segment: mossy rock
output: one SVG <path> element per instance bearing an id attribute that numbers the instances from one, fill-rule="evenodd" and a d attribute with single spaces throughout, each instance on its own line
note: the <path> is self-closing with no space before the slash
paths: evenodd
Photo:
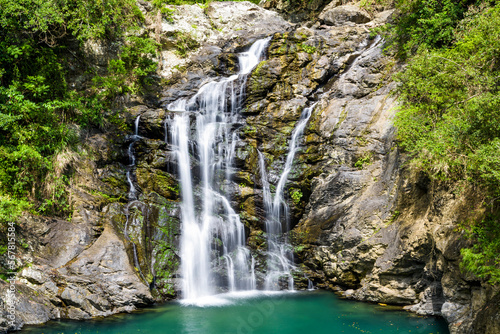
<path id="1" fill-rule="evenodd" d="M 257 216 L 250 214 L 246 211 L 242 210 L 239 215 L 240 215 L 240 219 L 243 224 L 245 225 L 246 229 L 252 230 L 255 229 L 260 229 L 264 226 L 262 226 L 263 222 L 263 219 L 259 219 Z M 246 235 L 248 235 L 247 232 Z"/>
<path id="2" fill-rule="evenodd" d="M 126 177 L 126 170 L 115 165 L 112 165 L 102 170 L 100 179 L 103 183 L 103 186 L 99 187 L 99 191 L 103 194 L 109 197 L 115 198 L 119 198 L 127 193 L 128 189 L 128 185 Z"/>
<path id="3" fill-rule="evenodd" d="M 240 212 L 244 212 L 251 216 L 255 216 L 257 215 L 255 201 L 255 196 L 251 195 L 253 196 L 247 196 L 247 197 L 239 206 L 239 210 Z M 240 198 L 243 199 L 244 197 Z"/>
<path id="4" fill-rule="evenodd" d="M 239 184 L 243 183 L 249 186 L 253 186 L 254 185 L 253 174 L 249 172 L 241 171 L 239 171 L 234 174 L 234 180 Z"/>
<path id="5" fill-rule="evenodd" d="M 155 192 L 161 196 L 167 199 L 174 200 L 178 200 L 180 191 L 178 181 L 171 175 L 163 171 L 157 169 L 137 168 L 136 173 L 137 181 L 143 192 L 147 193 L 150 192 Z"/>
<path id="6" fill-rule="evenodd" d="M 248 244 L 251 249 L 258 250 L 266 250 L 267 248 L 267 241 L 265 235 L 262 231 L 257 230 L 253 230 L 251 234 L 248 239 Z"/>

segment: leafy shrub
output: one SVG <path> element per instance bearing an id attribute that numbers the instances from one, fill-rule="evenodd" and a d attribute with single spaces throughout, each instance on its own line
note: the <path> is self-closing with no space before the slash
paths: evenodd
<path id="1" fill-rule="evenodd" d="M 402 104 L 395 120 L 402 146 L 408 151 L 414 154 L 416 163 L 435 177 L 449 179 L 466 179 L 479 185 L 487 187 L 494 191 L 500 180 L 494 171 L 498 166 L 497 154 L 493 154 L 499 145 L 500 131 L 500 51 L 500 41 L 497 37 L 500 33 L 500 6 L 498 5 L 471 20 L 465 28 L 468 32 L 450 48 L 431 51 L 423 51 L 413 58 L 406 70 L 396 78 L 400 84 L 398 90 Z"/>
<path id="2" fill-rule="evenodd" d="M 292 188 L 289 192 L 293 202 L 295 205 L 299 205 L 303 196 L 303 194 L 301 190 L 299 189 Z"/>
<path id="3" fill-rule="evenodd" d="M 186 57 L 187 53 L 194 50 L 199 47 L 199 44 L 197 40 L 192 37 L 189 33 L 177 32 L 175 33 L 176 41 L 175 45 L 177 54 L 182 57 Z"/>
<path id="4" fill-rule="evenodd" d="M 405 32 L 402 51 L 406 53 L 416 45 L 420 46 L 404 71 L 396 79 L 399 83 L 398 92 L 401 106 L 395 120 L 401 146 L 412 155 L 413 167 L 427 172 L 434 180 L 465 183 L 483 197 L 483 204 L 490 207 L 493 212 L 498 211 L 500 194 L 500 38 L 500 3 L 488 9 L 486 1 L 464 13 L 463 8 L 468 2 L 460 1 L 453 4 L 449 1 L 408 1 L 409 4 L 418 5 L 416 9 L 412 7 L 406 15 L 409 21 L 399 21 L 405 24 L 397 33 Z M 464 269 L 493 283 L 500 283 L 500 264 L 497 259 L 500 248 L 500 235 L 498 219 L 490 216 L 467 227 L 467 235 L 475 244 L 470 248 L 462 249 L 463 260 L 462 265 Z M 443 18 L 444 22 L 439 23 L 441 15 L 429 17 L 430 10 L 425 11 L 421 5 L 439 5 L 443 14 L 450 8 L 452 21 Z M 425 22 L 430 30 L 418 37 L 418 30 L 410 22 Z"/>
<path id="5" fill-rule="evenodd" d="M 73 0 L 58 1 L 52 0 L 3 0 L 1 4 L 0 25 L 12 32 L 25 34 L 52 46 L 56 45 L 58 41 L 69 33 L 79 40 L 113 38 L 119 37 L 125 29 L 133 21 L 140 18 L 134 0 L 109 0 L 105 1 Z"/>
<path id="6" fill-rule="evenodd" d="M 106 1 L 70 0 L 61 1 L 49 0 L 5 0 L 0 3 L 0 203 L 0 222 L 12 220 L 24 210 L 31 209 L 44 214 L 65 215 L 69 212 L 69 203 L 66 190 L 71 171 L 67 169 L 56 172 L 57 156 L 77 143 L 77 137 L 69 124 L 75 123 L 81 127 L 100 126 L 103 120 L 102 111 L 109 106 L 109 99 L 98 94 L 93 96 L 70 90 L 66 82 L 68 49 L 78 49 L 80 42 L 90 39 L 120 38 L 128 28 L 134 25 L 142 18 L 134 0 L 110 0 Z M 123 67 L 129 76 L 125 79 L 118 76 L 114 79 L 125 80 L 128 85 L 146 82 L 146 76 L 156 67 L 148 53 L 151 49 L 151 43 L 131 36 L 123 48 L 121 60 L 110 65 L 115 73 L 121 74 Z"/>
<path id="7" fill-rule="evenodd" d="M 150 83 L 150 74 L 155 73 L 158 64 L 152 59 L 156 54 L 157 46 L 156 42 L 150 38 L 134 36 L 130 36 L 126 38 L 118 59 L 114 59 L 110 60 L 107 68 L 107 74 L 103 76 L 97 76 L 93 78 L 94 87 L 101 98 L 112 99 L 121 94 L 128 93 L 138 93 L 142 87 Z"/>
<path id="8" fill-rule="evenodd" d="M 476 243 L 470 248 L 465 248 L 460 251 L 463 257 L 461 265 L 462 269 L 472 273 L 481 278 L 486 279 L 493 284 L 500 283 L 500 259 L 497 254 L 500 254 L 500 223 L 497 216 L 490 215 L 480 222 L 474 223 L 465 229 L 467 236 Z"/>
<path id="9" fill-rule="evenodd" d="M 390 24 L 385 27 L 386 37 L 397 49 L 399 56 L 405 58 L 414 54 L 420 47 L 427 48 L 438 48 L 448 46 L 454 41 L 454 31 L 470 5 L 478 1 L 474 0 L 395 0 L 396 6 L 398 11 L 393 24 Z"/>

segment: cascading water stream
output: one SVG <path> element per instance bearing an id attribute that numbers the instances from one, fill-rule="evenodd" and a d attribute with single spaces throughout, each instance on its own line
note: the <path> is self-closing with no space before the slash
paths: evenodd
<path id="1" fill-rule="evenodd" d="M 265 162 L 263 154 L 259 151 L 259 161 L 260 171 L 262 179 L 264 207 L 266 211 L 266 228 L 268 248 L 267 267 L 268 265 L 265 283 L 265 290 L 279 290 L 279 282 L 282 277 L 288 277 L 288 289 L 293 291 L 293 278 L 292 274 L 293 264 L 293 253 L 287 239 L 284 235 L 289 229 L 289 208 L 285 200 L 283 192 L 296 154 L 299 148 L 298 141 L 302 135 L 309 119 L 316 104 L 315 102 L 313 105 L 304 109 L 298 122 L 292 133 L 287 156 L 285 166 L 277 185 L 274 197 L 271 194 L 265 166 Z"/>
<path id="2" fill-rule="evenodd" d="M 147 281 L 142 272 L 139 262 L 137 252 L 137 247 L 133 241 L 129 238 L 128 233 L 128 228 L 130 217 L 130 212 L 129 210 L 131 205 L 138 203 L 137 198 L 137 190 L 134 185 L 132 179 L 132 175 L 135 165 L 136 161 L 134 149 L 134 144 L 141 138 L 139 135 L 139 129 L 140 115 L 138 115 L 134 122 L 134 135 L 132 136 L 132 140 L 128 147 L 127 151 L 130 163 L 127 169 L 126 177 L 129 184 L 129 192 L 128 194 L 129 202 L 126 207 L 126 220 L 124 228 L 124 237 L 132 244 L 133 250 L 134 262 L 134 266 L 138 269 L 141 276 L 146 283 Z"/>
<path id="3" fill-rule="evenodd" d="M 223 187 L 230 178 L 230 171 L 238 137 L 231 129 L 233 124 L 239 120 L 238 112 L 242 107 L 244 89 L 247 76 L 262 58 L 270 37 L 254 42 L 249 51 L 239 54 L 239 73 L 220 80 L 207 83 L 191 98 L 178 100 L 168 105 L 167 110 L 180 112 L 170 121 L 172 142 L 177 158 L 180 179 L 182 203 L 181 208 L 182 220 L 181 243 L 181 271 L 183 279 L 183 298 L 188 301 L 215 294 L 215 288 L 212 261 L 222 257 L 227 273 L 227 285 L 230 291 L 251 290 L 256 288 L 254 261 L 245 245 L 244 225 L 240 222 L 239 216 L 232 208 Z M 193 179 L 193 156 L 199 158 L 200 181 Z M 189 114 L 195 115 L 195 124 L 190 124 Z"/>
<path id="4" fill-rule="evenodd" d="M 132 178 L 132 173 L 135 166 L 135 160 L 134 145 L 140 138 L 139 133 L 138 135 L 139 130 L 140 114 L 136 119 L 134 123 L 134 135 L 132 136 L 132 140 L 128 148 L 128 155 L 130 162 L 126 175 L 127 180 L 129 184 L 129 190 L 128 197 L 130 201 L 136 199 L 136 195 L 137 191 L 133 183 Z"/>
<path id="5" fill-rule="evenodd" d="M 315 290 L 313 282 L 308 278 L 306 276 L 308 283 L 307 291 L 308 290 L 310 291 Z"/>

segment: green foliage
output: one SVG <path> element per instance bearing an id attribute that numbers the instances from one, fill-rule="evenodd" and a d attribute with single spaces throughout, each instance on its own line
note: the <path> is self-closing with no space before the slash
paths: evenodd
<path id="1" fill-rule="evenodd" d="M 300 204 L 301 200 L 303 196 L 303 194 L 301 190 L 299 189 L 293 188 L 289 190 L 290 195 L 294 204 L 296 205 Z"/>
<path id="2" fill-rule="evenodd" d="M 51 48 L 41 47 L 32 41 L 26 40 L 18 45 L 13 44 L 13 36 L 0 34 L 0 62 L 2 73 L 0 91 L 0 195 L 11 197 L 15 204 L 19 200 L 38 200 L 43 197 L 41 184 L 46 174 L 52 167 L 52 156 L 74 141 L 75 137 L 69 129 L 63 124 L 62 119 L 78 119 L 75 114 L 69 113 L 69 105 L 76 103 L 66 98 L 66 84 L 61 63 L 58 60 L 59 48 Z"/>
<path id="3" fill-rule="evenodd" d="M 300 48 L 307 53 L 312 54 L 316 52 L 316 47 L 307 45 L 308 44 L 302 43 L 298 45 L 300 46 Z"/>
<path id="4" fill-rule="evenodd" d="M 94 89 L 99 97 L 110 100 L 121 94 L 128 93 L 136 94 L 140 92 L 141 88 L 151 83 L 150 75 L 156 72 L 157 64 L 153 59 L 154 58 L 158 45 L 152 38 L 134 36 L 130 36 L 125 39 L 124 45 L 121 50 L 119 59 L 110 60 L 108 66 L 106 75 L 102 76 L 97 76 L 93 78 Z"/>
<path id="5" fill-rule="evenodd" d="M 68 176 L 64 175 L 56 176 L 53 171 L 47 173 L 45 181 L 46 189 L 47 190 L 47 185 L 50 185 L 49 191 L 46 191 L 45 191 L 42 202 L 38 208 L 38 212 L 49 215 L 52 214 L 58 214 L 56 213 L 66 214 L 70 212 L 70 203 L 66 191 L 67 187 L 69 184 L 69 180 Z"/>
<path id="6" fill-rule="evenodd" d="M 415 53 L 420 47 L 427 48 L 436 48 L 448 46 L 454 41 L 454 31 L 470 5 L 479 1 L 472 0 L 396 0 L 397 15 L 393 24 L 385 26 L 386 36 L 390 43 L 397 47 L 397 50 L 400 57 L 405 58 Z"/>
<path id="7" fill-rule="evenodd" d="M 163 5 L 188 5 L 197 4 L 201 6 L 206 6 L 210 4 L 213 0 L 152 0 L 151 2 L 155 8 L 162 8 Z M 257 4 L 261 1 L 259 0 L 250 0 L 250 2 Z M 220 0 L 223 1 L 249 1 L 247 0 Z"/>
<path id="8" fill-rule="evenodd" d="M 357 160 L 354 165 L 355 167 L 359 169 L 363 169 L 366 165 L 367 166 L 371 164 L 372 153 L 371 152 L 367 152 L 357 159 Z"/>
<path id="9" fill-rule="evenodd" d="M 177 185 L 171 186 L 167 184 L 166 187 L 169 190 L 173 192 L 177 195 L 181 194 L 180 193 L 180 187 L 179 183 L 175 184 Z"/>
<path id="10" fill-rule="evenodd" d="M 378 6 L 382 6 L 387 7 L 392 5 L 393 1 L 394 0 L 361 0 L 359 3 L 359 7 L 370 11 L 375 7 Z"/>
<path id="11" fill-rule="evenodd" d="M 500 222 L 498 216 L 490 215 L 479 223 L 475 223 L 465 228 L 466 236 L 476 242 L 472 248 L 465 248 L 460 251 L 463 257 L 461 265 L 463 270 L 474 274 L 480 278 L 487 279 L 491 284 L 500 283 L 500 259 L 498 256 L 500 253 Z"/>
<path id="12" fill-rule="evenodd" d="M 400 216 L 401 212 L 397 210 L 395 210 L 387 222 L 388 226 L 389 225 L 396 221 L 399 216 Z"/>
<path id="13" fill-rule="evenodd" d="M 132 36 L 126 39 L 119 59 L 109 63 L 112 75 L 103 80 L 112 92 L 102 89 L 105 93 L 90 94 L 71 90 L 67 85 L 68 53 L 79 54 L 83 42 L 89 39 L 117 39 L 124 35 L 124 31 L 140 22 L 142 15 L 133 0 L 90 1 L 86 0 L 0 0 L 0 199 L 0 222 L 14 220 L 23 211 L 29 209 L 39 213 L 64 216 L 70 212 L 67 190 L 72 169 L 59 166 L 58 156 L 77 143 L 77 133 L 73 130 L 82 127 L 100 127 L 103 123 L 103 111 L 109 107 L 111 98 L 118 94 L 112 90 L 137 92 L 140 86 L 147 83 L 148 77 L 156 68 L 151 55 L 155 54 L 156 45 L 147 39 Z"/>
<path id="14" fill-rule="evenodd" d="M 297 245 L 299 246 L 295 246 L 293 249 L 294 253 L 298 253 L 296 254 L 303 252 L 306 248 L 306 246 L 304 245 Z"/>
<path id="15" fill-rule="evenodd" d="M 138 18 L 137 8 L 134 0 L 114 0 L 100 1 L 78 0 L 64 0 L 60 1 L 50 0 L 0 0 L 0 25 L 14 32 L 27 35 L 50 45 L 54 45 L 69 33 L 81 41 L 92 39 L 115 38 L 121 35 L 123 28 L 129 26 L 131 22 Z"/>
<path id="16" fill-rule="evenodd" d="M 119 202 L 125 199 L 123 195 L 116 196 L 107 194 L 100 191 L 92 191 L 92 194 L 100 198 L 101 201 L 105 204 Z"/>
<path id="17" fill-rule="evenodd" d="M 164 5 L 171 4 L 169 0 L 154 0 L 150 3 L 152 3 L 153 7 L 160 11 L 160 12 L 166 20 L 172 23 L 173 21 L 172 16 L 175 11 L 176 10 L 167 7 Z"/>
<path id="18" fill-rule="evenodd" d="M 182 57 L 186 57 L 187 53 L 194 50 L 199 47 L 199 42 L 195 39 L 188 33 L 180 32 L 176 32 L 176 39 L 175 46 L 177 50 L 176 51 L 177 54 Z"/>
<path id="19" fill-rule="evenodd" d="M 421 168 L 440 179 L 465 179 L 480 186 L 486 187 L 498 195 L 500 159 L 497 154 L 500 143 L 500 38 L 500 4 L 471 19 L 457 34 L 462 37 L 450 48 L 431 51 L 423 51 L 413 58 L 406 70 L 396 79 L 401 83 L 398 89 L 402 105 L 395 120 L 402 146 L 415 156 L 414 162 Z"/>
<path id="20" fill-rule="evenodd" d="M 0 194 L 0 222 L 6 222 L 13 221 L 24 211 L 30 208 L 31 204 L 28 201 L 20 199 L 13 199 L 8 196 Z"/>
<path id="21" fill-rule="evenodd" d="M 398 91 L 401 106 L 395 120 L 401 146 L 412 155 L 412 167 L 427 172 L 434 180 L 465 184 L 483 197 L 483 204 L 490 206 L 493 211 L 498 210 L 500 191 L 500 37 L 500 3 L 488 8 L 489 2 L 484 1 L 477 7 L 473 6 L 465 13 L 467 2 L 461 1 L 456 2 L 412 1 L 413 5 L 406 14 L 407 20 L 400 20 L 398 33 L 405 31 L 404 39 L 400 40 L 400 50 L 407 55 L 417 50 L 405 70 L 395 79 L 399 82 Z M 467 227 L 467 235 L 475 244 L 470 248 L 462 249 L 463 260 L 462 265 L 465 270 L 493 283 L 500 283 L 500 271 L 498 259 L 500 248 L 500 226 L 497 218 L 490 216 Z M 440 14 L 430 16 L 433 11 L 428 8 L 424 10 L 423 4 L 440 8 Z M 416 22 L 423 22 L 422 27 L 428 29 L 426 35 L 415 26 Z"/>

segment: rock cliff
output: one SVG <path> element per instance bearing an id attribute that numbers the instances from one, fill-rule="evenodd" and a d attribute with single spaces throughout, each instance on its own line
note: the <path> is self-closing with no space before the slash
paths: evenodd
<path id="1" fill-rule="evenodd" d="M 207 80 L 234 73 L 237 68 L 236 55 L 260 37 L 271 36 L 266 59 L 252 72 L 247 81 L 242 122 L 236 131 L 240 139 L 236 149 L 236 171 L 230 184 L 231 200 L 247 230 L 248 244 L 257 260 L 256 270 L 265 271 L 265 238 L 262 180 L 259 169 L 258 150 L 264 155 L 270 185 L 275 186 L 283 169 L 291 133 L 305 107 L 316 103 L 285 189 L 291 210 L 289 238 L 295 253 L 297 288 L 307 288 L 306 274 L 317 287 L 336 290 L 347 298 L 402 305 L 411 312 L 443 316 L 449 323 L 451 333 L 495 333 L 498 329 L 498 289 L 460 271 L 460 249 L 465 242 L 456 230 L 457 223 L 472 218 L 469 209 L 474 203 L 474 194 L 458 197 L 451 188 L 438 187 L 424 175 L 413 173 L 406 163 L 407 158 L 399 150 L 391 120 L 397 107 L 390 76 L 402 67 L 383 51 L 383 40 L 370 34 L 370 29 L 386 22 L 393 12 L 384 8 L 369 13 L 353 4 L 315 1 L 292 8 L 290 2 L 268 2 L 263 7 L 275 9 L 294 23 L 287 22 L 276 13 L 247 2 L 213 2 L 206 6 L 176 6 L 168 17 L 158 16 L 148 2 L 138 2 L 148 22 L 141 33 L 154 37 L 163 46 L 159 59 L 162 83 L 156 96 L 126 98 L 119 116 L 119 126 L 83 134 L 80 155 L 67 163 L 75 171 L 71 191 L 74 213 L 69 221 L 45 217 L 26 216 L 18 223 L 18 232 L 27 247 L 20 250 L 19 259 L 24 265 L 15 282 L 19 293 L 16 328 L 59 318 L 82 319 L 127 311 L 178 296 L 180 199 L 176 161 L 171 145 L 166 140 L 165 120 L 176 112 L 166 109 L 169 103 L 179 98 L 192 96 Z M 0 281 L 0 294 L 5 302 L 8 284 Z M 7 319 L 0 316 L 0 328 L 7 329 Z M 136 119 L 138 123 L 137 135 L 133 135 Z M 137 191 L 130 195 L 130 182 Z"/>

